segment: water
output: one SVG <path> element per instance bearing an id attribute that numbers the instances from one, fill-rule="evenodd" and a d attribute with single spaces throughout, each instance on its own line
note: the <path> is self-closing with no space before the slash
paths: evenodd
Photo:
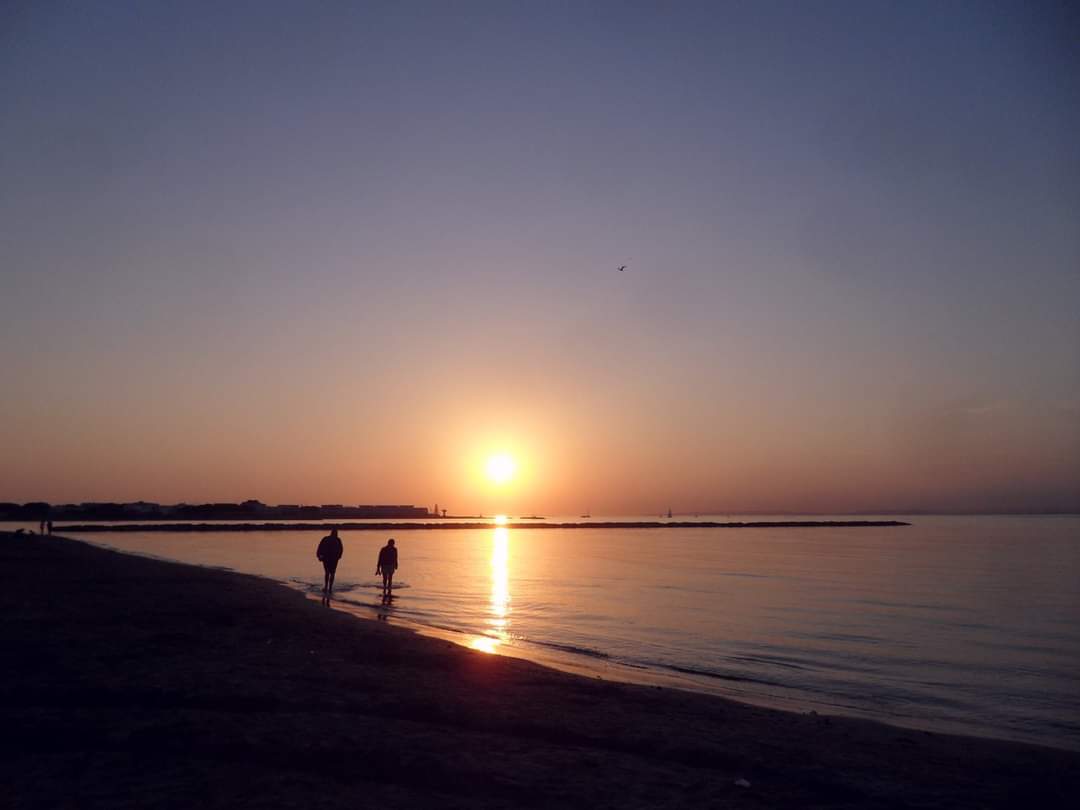
<path id="1" fill-rule="evenodd" d="M 784 529 L 505 529 L 394 531 L 401 558 L 394 606 L 380 608 L 374 566 L 385 533 L 343 532 L 344 549 L 336 590 L 340 606 L 369 615 L 376 614 L 493 653 L 508 653 L 604 677 L 674 686 L 787 708 L 854 715 L 925 729 L 992 736 L 1080 750 L 1080 517 L 919 517 L 909 527 Z M 85 540 L 117 549 L 262 575 L 315 594 L 322 588 L 322 570 L 313 555 L 319 532 L 86 534 Z"/>

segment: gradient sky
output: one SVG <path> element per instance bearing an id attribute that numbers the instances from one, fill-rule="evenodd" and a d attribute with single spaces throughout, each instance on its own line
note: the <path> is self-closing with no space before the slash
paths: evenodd
<path id="1" fill-rule="evenodd" d="M 469 511 L 636 514 L 675 511 L 1080 510 L 1080 25 L 1067 4 L 986 2 L 519 3 L 57 2 L 4 4 L 0 24 L 0 499 L 416 503 Z M 496 492 L 478 471 L 494 449 L 514 452 L 521 467 L 515 483 Z"/>

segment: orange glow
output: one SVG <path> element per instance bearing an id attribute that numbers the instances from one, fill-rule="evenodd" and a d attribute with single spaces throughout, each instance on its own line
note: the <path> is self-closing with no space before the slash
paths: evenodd
<path id="1" fill-rule="evenodd" d="M 469 647 L 476 650 L 489 654 L 496 654 L 500 640 L 484 636 L 478 636 L 470 642 Z"/>

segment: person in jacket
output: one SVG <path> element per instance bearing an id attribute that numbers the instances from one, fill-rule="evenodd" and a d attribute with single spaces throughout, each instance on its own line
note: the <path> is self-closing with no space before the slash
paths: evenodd
<path id="1" fill-rule="evenodd" d="M 380 550 L 377 562 L 376 575 L 382 574 L 383 580 L 383 588 L 382 599 L 383 603 L 387 603 L 393 598 L 391 593 L 393 576 L 398 566 L 398 555 L 394 539 L 390 538 L 385 546 Z"/>
<path id="2" fill-rule="evenodd" d="M 323 563 L 324 571 L 324 601 L 328 601 L 331 596 L 338 563 L 343 554 L 343 546 L 336 529 L 332 529 L 330 534 L 321 539 L 316 552 L 317 559 Z"/>

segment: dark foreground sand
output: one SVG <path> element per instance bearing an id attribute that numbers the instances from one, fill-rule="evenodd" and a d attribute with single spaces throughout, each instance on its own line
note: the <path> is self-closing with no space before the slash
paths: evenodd
<path id="1" fill-rule="evenodd" d="M 125 556 L 66 540 L 0 534 L 0 712 L 0 807 L 467 807 L 1069 807 L 1080 790 L 1080 754 L 1018 744 L 928 734 L 855 720 L 784 713 L 688 693 L 581 678 L 514 659 L 489 656 L 323 607 L 286 588 L 255 578 Z"/>

